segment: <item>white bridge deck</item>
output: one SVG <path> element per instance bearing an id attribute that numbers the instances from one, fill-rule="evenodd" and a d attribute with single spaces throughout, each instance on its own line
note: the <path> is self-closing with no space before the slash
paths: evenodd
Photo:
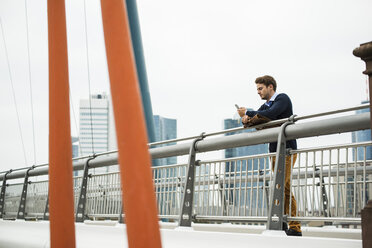
<path id="1" fill-rule="evenodd" d="M 160 223 L 161 229 L 162 246 L 165 248 L 198 247 L 221 247 L 225 248 L 230 247 L 261 247 L 259 248 L 272 247 L 274 243 L 276 248 L 287 247 L 291 246 L 305 248 L 324 248 L 336 247 L 339 248 L 358 248 L 362 247 L 361 234 L 361 229 L 345 229 L 333 227 L 303 227 L 303 237 L 287 237 L 283 231 L 267 231 L 264 226 L 235 225 L 229 224 L 194 224 L 191 228 L 183 227 L 177 227 L 176 223 Z M 0 220 L 0 247 L 25 248 L 50 247 L 49 240 L 49 221 L 36 221 L 38 222 L 20 220 L 12 221 Z M 82 248 L 107 247 L 128 247 L 125 224 L 120 224 L 110 221 L 103 221 L 95 222 L 87 221 L 84 223 L 76 223 L 76 247 Z"/>

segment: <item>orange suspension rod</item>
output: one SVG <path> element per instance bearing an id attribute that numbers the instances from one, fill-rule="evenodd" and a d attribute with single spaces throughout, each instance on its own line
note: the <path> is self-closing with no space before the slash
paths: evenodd
<path id="1" fill-rule="evenodd" d="M 49 197 L 50 229 L 50 243 L 52 248 L 75 248 L 74 204 L 73 193 L 72 170 L 72 148 L 70 126 L 69 101 L 68 69 L 67 46 L 66 30 L 65 7 L 64 0 L 48 0 L 48 30 L 49 52 Z"/>
<path id="2" fill-rule="evenodd" d="M 106 49 L 114 111 L 117 136 L 117 140 L 119 151 L 119 159 L 121 180 L 123 192 L 123 199 L 129 247 L 152 247 L 156 248 L 161 247 L 161 244 L 155 197 L 151 174 L 151 161 L 147 145 L 147 138 L 145 126 L 145 122 L 139 89 L 134 57 L 132 47 L 125 1 L 121 0 L 101 0 L 101 5 Z"/>

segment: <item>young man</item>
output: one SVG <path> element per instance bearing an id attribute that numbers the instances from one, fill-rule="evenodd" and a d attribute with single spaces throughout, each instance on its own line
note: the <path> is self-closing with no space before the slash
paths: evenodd
<path id="1" fill-rule="evenodd" d="M 275 80 L 272 76 L 264 75 L 266 76 L 259 77 L 255 80 L 257 91 L 261 99 L 267 101 L 256 111 L 247 111 L 247 109 L 243 107 L 239 108 L 238 112 L 242 119 L 243 124 L 247 125 L 257 114 L 272 120 L 287 118 L 294 114 L 290 98 L 285 93 L 278 94 L 276 91 L 277 85 Z M 291 198 L 291 215 L 292 217 L 296 216 L 297 205 L 294 196 L 290 197 L 290 184 L 291 170 L 297 158 L 297 153 L 292 156 L 286 156 L 286 160 L 285 164 L 286 168 L 285 177 L 285 204 L 284 206 L 285 214 L 289 214 L 289 201 Z M 289 230 L 285 230 L 288 236 L 302 236 L 301 227 L 300 223 L 296 221 L 289 221 Z M 297 145 L 296 140 L 290 140 L 286 142 L 286 148 L 297 149 Z M 269 143 L 269 152 L 276 152 L 277 146 L 277 142 Z M 274 170 L 275 158 L 272 161 L 272 170 Z"/>

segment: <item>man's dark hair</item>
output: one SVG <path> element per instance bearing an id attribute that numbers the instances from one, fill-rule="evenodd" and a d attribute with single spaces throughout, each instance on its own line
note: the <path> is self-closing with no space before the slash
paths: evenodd
<path id="1" fill-rule="evenodd" d="M 260 77 L 256 78 L 255 83 L 258 84 L 262 84 L 266 86 L 267 88 L 269 85 L 273 85 L 273 90 L 276 91 L 277 85 L 275 80 L 272 76 L 267 75 Z"/>

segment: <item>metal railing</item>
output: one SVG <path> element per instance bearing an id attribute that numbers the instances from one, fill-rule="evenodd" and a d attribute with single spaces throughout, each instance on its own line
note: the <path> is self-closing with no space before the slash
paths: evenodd
<path id="1" fill-rule="evenodd" d="M 372 143 L 368 142 L 326 147 L 319 147 L 290 151 L 290 155 L 297 154 L 297 160 L 291 172 L 291 190 L 297 201 L 297 216 L 270 216 L 273 200 L 274 180 L 278 176 L 273 172 L 272 158 L 279 155 L 273 153 L 233 158 L 204 161 L 195 160 L 196 153 L 276 141 L 279 134 L 283 133 L 287 139 L 307 137 L 360 130 L 369 129 L 369 113 L 357 115 L 332 118 L 292 125 L 282 128 L 273 128 L 210 139 L 205 139 L 208 135 L 197 136 L 192 144 L 177 144 L 164 147 L 151 148 L 150 153 L 153 158 L 158 158 L 189 154 L 190 163 L 152 167 L 153 179 L 160 219 L 180 220 L 184 217 L 190 221 L 269 222 L 267 221 L 296 220 L 306 222 L 314 220 L 330 222 L 360 222 L 360 212 L 372 195 L 372 166 L 371 157 Z M 118 218 L 121 213 L 122 204 L 119 174 L 114 172 L 111 173 L 89 175 L 83 219 L 90 218 Z M 0 173 L 0 178 L 3 182 L 1 187 L 0 208 L 2 218 L 16 218 L 21 206 L 21 195 L 25 183 L 11 183 L 13 179 L 29 176 L 47 175 L 47 168 L 44 164 L 31 169 L 26 168 Z M 24 218 L 43 218 L 47 211 L 48 181 L 27 180 L 26 204 Z M 85 157 L 89 160 L 89 169 L 117 164 L 117 156 L 108 156 L 109 152 L 103 154 Z M 74 177 L 75 205 L 77 207 L 81 191 L 82 177 Z M 82 157 L 74 163 L 74 170 L 81 170 L 86 162 Z M 191 196 L 191 201 L 185 201 L 185 193 Z M 235 132 L 241 128 L 229 130 Z M 184 207 L 190 202 L 192 206 Z M 298 121 L 305 117 L 297 117 Z M 194 173 L 190 173 L 190 167 Z"/>
<path id="2" fill-rule="evenodd" d="M 297 220 L 308 221 L 308 217 L 317 217 L 317 220 L 330 221 L 334 220 L 346 222 L 358 221 L 360 217 L 360 212 L 368 200 L 372 198 L 372 161 L 367 159 L 367 151 L 372 150 L 372 142 L 366 142 L 343 145 L 298 150 L 290 152 L 298 155 L 298 162 L 294 165 L 291 177 L 291 189 L 297 201 Z M 271 167 L 271 159 L 274 153 L 226 159 L 213 160 L 200 162 L 195 174 L 195 186 L 193 215 L 197 220 L 244 221 L 266 221 L 267 212 L 273 174 Z M 158 210 L 160 218 L 178 219 L 184 190 L 187 164 L 161 166 L 152 168 Z M 92 175 L 88 184 L 86 217 L 91 218 L 118 218 L 121 207 L 121 193 L 119 173 L 113 172 L 104 174 Z M 48 193 L 48 181 L 30 182 L 27 193 L 26 216 L 30 218 L 43 217 Z M 5 200 L 5 218 L 14 218 L 18 210 L 22 188 L 22 183 L 8 185 Z M 75 203 L 76 207 L 81 183 L 81 177 L 74 177 Z M 360 160 L 355 159 L 359 148 L 363 150 L 364 158 Z"/>

